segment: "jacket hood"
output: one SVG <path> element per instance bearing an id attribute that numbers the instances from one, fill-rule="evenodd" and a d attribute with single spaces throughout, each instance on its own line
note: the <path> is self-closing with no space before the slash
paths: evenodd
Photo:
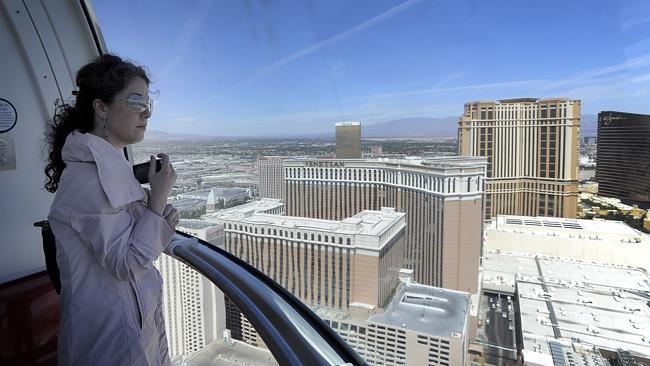
<path id="1" fill-rule="evenodd" d="M 134 201 L 143 199 L 146 195 L 144 190 L 134 176 L 131 165 L 126 159 L 122 151 L 116 148 L 105 140 L 90 133 L 84 133 L 76 130 L 68 135 L 62 150 L 62 158 L 66 165 L 77 163 L 90 163 L 96 165 L 100 182 L 113 208 L 118 208 Z"/>

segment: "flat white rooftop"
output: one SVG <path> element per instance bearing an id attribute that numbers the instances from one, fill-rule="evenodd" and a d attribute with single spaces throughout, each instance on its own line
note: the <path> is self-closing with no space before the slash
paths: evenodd
<path id="1" fill-rule="evenodd" d="M 180 219 L 179 222 L 178 226 L 190 229 L 203 229 L 211 227 L 216 227 L 220 225 L 214 223 L 201 220 L 191 219 Z"/>
<path id="2" fill-rule="evenodd" d="M 507 288 L 507 292 L 511 293 L 515 293 L 516 284 L 515 280 L 517 276 L 537 276 L 538 272 L 534 256 L 531 255 L 527 256 L 523 255 L 515 256 L 503 256 L 496 253 L 498 252 L 489 250 L 485 252 L 482 263 L 482 282 L 485 289 L 496 286 Z"/>
<path id="3" fill-rule="evenodd" d="M 248 214 L 261 212 L 265 212 L 284 206 L 283 202 L 279 199 L 266 198 L 262 198 L 245 204 L 222 210 L 213 213 L 207 214 L 202 216 L 202 219 L 207 220 L 214 218 L 218 218 L 223 215 L 244 214 L 248 215 Z"/>
<path id="4" fill-rule="evenodd" d="M 462 334 L 465 328 L 469 310 L 470 295 L 464 292 L 428 286 L 407 281 L 402 281 L 398 287 L 391 301 L 383 311 L 372 308 L 367 318 L 360 318 L 342 310 L 319 306 L 312 308 L 318 315 L 326 319 L 338 321 L 347 321 L 353 323 L 373 323 L 432 336 L 448 338 Z"/>
<path id="5" fill-rule="evenodd" d="M 212 192 L 219 197 L 232 196 L 247 193 L 247 189 L 243 188 L 218 188 L 208 188 L 186 192 L 177 195 L 177 197 L 181 199 L 186 198 L 191 198 L 200 197 L 206 200 L 211 193 Z"/>
<path id="6" fill-rule="evenodd" d="M 246 210 L 225 210 L 214 213 L 209 217 L 214 220 L 231 221 L 240 224 L 263 225 L 275 227 L 282 229 L 296 229 L 335 234 L 352 234 L 374 236 L 378 236 L 382 234 L 400 220 L 404 220 L 405 213 L 396 212 L 394 208 L 383 208 L 379 211 L 371 210 L 364 210 L 353 216 L 340 221 L 288 216 L 258 213 L 250 209 Z"/>
<path id="7" fill-rule="evenodd" d="M 483 284 L 502 278 L 510 284 L 516 282 L 524 342 L 524 349 L 542 352 L 549 347 L 539 345 L 546 340 L 560 339 L 581 344 L 594 345 L 604 349 L 615 350 L 619 348 L 641 355 L 650 356 L 650 277 L 646 270 L 622 265 L 611 265 L 565 258 L 488 250 L 483 259 Z"/>
<path id="8" fill-rule="evenodd" d="M 368 321 L 388 325 L 400 329 L 406 329 L 420 333 L 440 337 L 451 338 L 454 334 L 459 335 L 463 334 L 468 318 L 470 295 L 464 292 L 434 287 L 410 282 L 403 282 L 383 313 L 377 313 L 370 316 Z"/>
<path id="9" fill-rule="evenodd" d="M 206 200 L 197 198 L 182 198 L 178 199 L 171 199 L 167 202 L 171 204 L 176 208 L 181 211 L 183 210 L 194 209 L 198 207 L 204 207 L 206 204 Z"/>
<path id="10" fill-rule="evenodd" d="M 525 364 L 549 366 L 562 366 L 566 365 L 577 366 L 604 366 L 609 365 L 602 357 L 596 348 L 591 346 L 584 346 L 576 343 L 559 340 L 548 340 L 543 337 L 535 337 L 531 338 L 530 335 L 524 335 L 524 340 L 531 348 L 524 349 L 522 353 Z"/>
<path id="11" fill-rule="evenodd" d="M 559 218 L 500 215 L 492 219 L 485 231 L 485 247 L 489 249 L 498 249 L 506 251 L 573 258 L 592 261 L 644 268 L 650 272 L 650 235 L 641 232 L 629 226 L 623 222 L 598 219 L 594 220 L 586 220 Z"/>
<path id="12" fill-rule="evenodd" d="M 186 362 L 186 366 L 201 366 L 224 365 L 228 366 L 233 365 L 247 365 L 252 366 L 279 365 L 269 350 L 262 348 L 246 344 L 246 343 L 234 340 L 230 343 L 220 340 L 216 340 L 207 345 L 201 350 L 190 357 Z"/>
<path id="13" fill-rule="evenodd" d="M 591 220 L 545 217 L 499 215 L 491 221 L 488 230 L 505 230 L 523 234 L 538 233 L 552 233 L 562 237 L 604 239 L 627 239 L 633 242 L 647 242 L 650 246 L 650 236 L 634 229 L 623 222 L 617 221 L 597 219 Z"/>

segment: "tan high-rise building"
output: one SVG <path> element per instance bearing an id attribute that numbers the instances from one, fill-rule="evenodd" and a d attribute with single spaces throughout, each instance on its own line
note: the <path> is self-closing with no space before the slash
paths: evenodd
<path id="1" fill-rule="evenodd" d="M 577 208 L 578 151 L 581 106 L 580 101 L 563 98 L 542 99 L 530 98 L 521 98 L 496 101 L 480 101 L 465 103 L 463 116 L 459 120 L 458 137 L 459 155 L 482 156 L 488 159 L 485 205 L 486 220 L 500 214 L 576 218 Z"/>
<path id="2" fill-rule="evenodd" d="M 258 158 L 257 165 L 258 163 L 259 195 L 260 198 L 269 198 L 284 199 L 284 188 L 282 162 L 287 157 L 281 156 L 263 156 Z"/>
<path id="3" fill-rule="evenodd" d="M 199 351 L 214 340 L 219 339 L 226 326 L 226 319 L 224 297 L 224 293 L 208 279 L 186 264 L 167 255 L 160 255 L 153 265 L 159 270 L 163 280 L 162 297 L 162 310 L 165 321 L 165 328 L 170 357 L 173 362 L 179 360 L 184 356 L 189 356 Z M 197 220 L 180 220 L 177 230 L 197 237 L 210 243 L 218 242 L 223 236 L 223 231 L 221 225 Z"/>
<path id="4" fill-rule="evenodd" d="M 471 337 L 470 328 L 470 297 L 468 293 L 429 286 L 404 281 L 397 288 L 388 306 L 365 317 L 332 311 L 317 309 L 317 313 L 371 365 L 411 365 L 444 366 L 466 365 L 468 342 Z"/>
<path id="5" fill-rule="evenodd" d="M 362 157 L 361 150 L 361 126 L 360 122 L 339 122 L 335 124 L 336 132 L 336 159 L 359 159 Z"/>
<path id="6" fill-rule="evenodd" d="M 235 208 L 212 214 L 210 220 L 222 224 L 225 232 L 224 249 L 249 263 L 273 279 L 307 304 L 347 310 L 351 303 L 364 304 L 373 308 L 386 305 L 398 283 L 399 269 L 403 267 L 404 253 L 405 214 L 397 212 L 392 208 L 383 208 L 379 211 L 363 211 L 352 217 L 339 221 L 314 219 L 257 213 L 255 209 L 240 209 Z"/>
<path id="7" fill-rule="evenodd" d="M 260 213 L 268 210 L 269 204 L 263 200 L 208 215 L 212 220 L 222 224 L 226 233 L 224 249 L 238 256 L 269 276 L 307 304 L 342 337 L 371 365 L 401 364 L 434 365 L 460 365 L 465 363 L 470 321 L 470 294 L 413 283 L 408 279 L 412 271 L 400 269 L 404 261 L 406 215 L 391 208 L 383 208 L 379 211 L 365 210 L 341 221 L 294 217 Z M 237 331 L 237 338 L 251 345 L 266 347 L 258 333 L 246 318 L 235 307 L 232 314 L 227 313 L 226 318 L 232 318 L 228 325 Z"/>
<path id="8" fill-rule="evenodd" d="M 405 267 L 414 270 L 414 280 L 423 284 L 476 293 L 478 286 L 478 269 L 481 250 L 483 219 L 483 191 L 486 163 L 484 158 L 472 157 L 446 157 L 423 160 L 307 160 L 303 159 L 285 160 L 284 169 L 287 215 L 335 220 L 340 220 L 354 215 L 364 210 L 377 210 L 383 207 L 395 207 L 397 211 L 406 213 L 406 258 Z"/>
<path id="9" fill-rule="evenodd" d="M 406 280 L 399 283 L 386 307 L 371 309 L 363 304 L 351 304 L 351 310 L 342 310 L 319 306 L 310 307 L 319 316 L 361 356 L 371 366 L 398 365 L 454 366 L 467 364 L 468 341 L 472 338 L 471 325 L 472 321 L 470 295 L 463 292 L 422 285 Z M 243 331 L 242 341 L 258 347 L 266 347 L 261 338 L 248 320 L 242 315 L 240 321 Z"/>

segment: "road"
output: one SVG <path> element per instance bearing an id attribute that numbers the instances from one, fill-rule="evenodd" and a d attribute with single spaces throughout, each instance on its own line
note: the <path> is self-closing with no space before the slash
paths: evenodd
<path id="1" fill-rule="evenodd" d="M 486 302 L 488 309 L 486 314 L 485 333 L 486 339 L 488 344 L 495 345 L 500 348 L 486 346 L 486 361 L 491 364 L 498 365 L 502 365 L 506 364 L 506 360 L 516 360 L 516 351 L 509 351 L 505 349 L 511 349 L 516 350 L 515 333 L 515 323 L 514 304 L 504 296 L 488 295 Z M 513 307 L 509 311 L 509 305 Z M 512 330 L 508 329 L 511 325 Z M 502 314 L 505 314 L 505 319 Z"/>

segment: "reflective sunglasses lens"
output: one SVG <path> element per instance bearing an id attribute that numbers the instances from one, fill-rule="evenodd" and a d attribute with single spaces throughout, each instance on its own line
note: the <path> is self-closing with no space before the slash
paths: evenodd
<path id="1" fill-rule="evenodd" d="M 146 110 L 147 109 L 146 105 L 144 105 L 140 103 L 130 103 L 130 105 L 129 106 L 131 111 L 135 112 L 140 113 Z"/>
<path id="2" fill-rule="evenodd" d="M 134 112 L 141 113 L 148 109 L 149 108 L 151 103 L 151 98 L 148 102 L 139 98 L 129 98 L 128 101 L 128 105 L 130 110 Z"/>

